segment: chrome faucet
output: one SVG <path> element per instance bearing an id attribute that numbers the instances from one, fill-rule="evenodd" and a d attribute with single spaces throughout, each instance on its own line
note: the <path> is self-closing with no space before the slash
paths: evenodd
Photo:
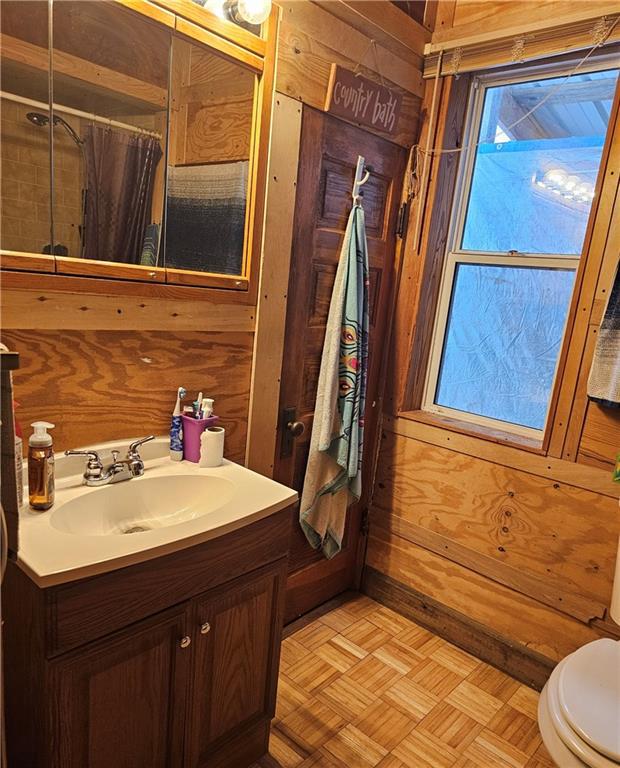
<path id="1" fill-rule="evenodd" d="M 91 450 L 65 450 L 65 456 L 82 455 L 89 457 L 83 477 L 83 484 L 91 487 L 95 487 L 123 481 L 144 475 L 144 463 L 139 453 L 139 447 L 143 444 L 154 439 L 154 434 L 135 441 L 130 444 L 125 459 L 118 461 L 119 451 L 111 451 L 113 460 L 111 464 L 104 466 L 97 451 Z"/>

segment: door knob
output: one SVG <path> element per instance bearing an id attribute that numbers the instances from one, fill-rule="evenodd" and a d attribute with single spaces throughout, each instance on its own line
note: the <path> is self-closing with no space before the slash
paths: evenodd
<path id="1" fill-rule="evenodd" d="M 297 421 L 289 421 L 287 424 L 287 429 L 289 430 L 293 437 L 298 437 L 302 435 L 305 431 L 305 426 L 303 422 Z"/>
<path id="2" fill-rule="evenodd" d="M 190 637 L 186 635 L 186 636 L 182 637 L 180 641 L 179 642 L 179 646 L 184 649 L 188 647 L 191 643 L 191 639 Z"/>

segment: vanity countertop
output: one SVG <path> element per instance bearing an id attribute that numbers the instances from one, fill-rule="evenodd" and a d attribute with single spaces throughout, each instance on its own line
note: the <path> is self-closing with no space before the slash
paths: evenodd
<path id="1" fill-rule="evenodd" d="M 297 498 L 296 491 L 227 460 L 218 468 L 204 469 L 189 461 L 175 462 L 168 457 L 168 439 L 161 437 L 142 447 L 145 469 L 144 475 L 124 482 L 93 488 L 82 485 L 83 459 L 57 454 L 56 497 L 54 506 L 44 513 L 31 510 L 26 501 L 20 512 L 18 564 L 38 586 L 47 587 L 103 573 L 151 559 L 213 539 L 262 519 L 293 504 Z M 94 446 L 105 459 L 112 449 L 125 450 L 130 439 Z M 153 506 L 161 511 L 151 515 Z"/>

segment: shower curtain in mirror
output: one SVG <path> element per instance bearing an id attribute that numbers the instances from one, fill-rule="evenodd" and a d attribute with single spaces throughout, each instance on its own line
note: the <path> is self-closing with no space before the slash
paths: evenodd
<path id="1" fill-rule="evenodd" d="M 163 153 L 158 139 L 145 135 L 132 134 L 96 125 L 89 125 L 86 129 L 84 139 L 87 193 L 86 204 L 84 257 L 92 259 L 139 264 L 147 225 L 151 223 L 151 207 L 155 172 Z"/>

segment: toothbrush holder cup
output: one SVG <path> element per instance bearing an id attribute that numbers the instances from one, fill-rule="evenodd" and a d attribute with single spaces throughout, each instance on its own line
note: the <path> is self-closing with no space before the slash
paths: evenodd
<path id="1" fill-rule="evenodd" d="M 219 416 L 213 416 L 203 419 L 198 419 L 184 415 L 182 415 L 183 429 L 183 459 L 196 463 L 200 461 L 201 436 L 205 429 L 216 425 L 219 420 Z"/>

